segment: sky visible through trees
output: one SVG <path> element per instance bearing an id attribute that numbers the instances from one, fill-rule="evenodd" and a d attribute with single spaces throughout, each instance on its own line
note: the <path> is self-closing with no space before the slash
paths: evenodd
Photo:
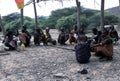
<path id="1" fill-rule="evenodd" d="M 37 9 L 38 16 L 47 16 L 51 14 L 49 13 L 53 10 L 60 9 L 65 7 L 69 7 L 76 6 L 75 0 L 68 1 L 64 0 L 66 1 L 63 1 L 63 7 L 59 2 L 55 1 L 48 1 L 45 3 L 46 2 L 41 2 L 36 5 Z M 2 16 L 7 15 L 11 13 L 18 12 L 20 12 L 20 10 L 18 9 L 14 0 L 6 0 L 8 1 L 4 0 L 0 0 L 0 12 Z M 100 10 L 100 4 L 101 0 L 79 0 L 81 3 L 81 5 L 87 8 L 97 9 Z M 25 7 L 24 10 L 24 14 L 25 16 L 34 17 L 34 13 L 33 6 L 31 3 L 30 5 Z M 117 6 L 119 5 L 119 0 L 105 0 L 105 9 Z M 30 0 L 25 0 L 25 3 L 29 1 Z M 29 15 L 28 13 L 29 11 Z"/>

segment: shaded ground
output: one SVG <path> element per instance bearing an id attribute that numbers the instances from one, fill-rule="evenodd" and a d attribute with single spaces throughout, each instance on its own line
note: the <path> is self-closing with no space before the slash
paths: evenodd
<path id="1" fill-rule="evenodd" d="M 114 54 L 113 61 L 109 62 L 99 62 L 98 58 L 93 56 L 92 56 L 89 63 L 87 64 L 81 64 L 77 63 L 76 58 L 75 60 L 75 55 L 74 51 L 57 48 L 49 46 L 32 46 L 28 48 L 26 48 L 26 51 L 16 52 L 18 51 L 14 51 L 8 52 L 11 54 L 9 55 L 0 55 L 0 81 L 120 81 L 120 55 L 119 53 L 120 45 L 116 45 L 118 46 L 114 46 Z M 83 74 L 79 73 L 83 68 L 87 69 L 88 73 L 89 74 Z M 74 49 L 74 46 L 67 45 L 69 46 L 63 46 L 61 47 L 72 49 Z"/>

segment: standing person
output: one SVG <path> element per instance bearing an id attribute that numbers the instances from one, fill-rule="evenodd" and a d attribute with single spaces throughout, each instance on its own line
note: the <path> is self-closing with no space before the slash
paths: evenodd
<path id="1" fill-rule="evenodd" d="M 98 59 L 102 60 L 100 59 L 111 60 L 113 59 L 113 42 L 109 34 L 109 31 L 105 30 L 102 35 L 102 39 L 100 43 L 94 45 L 96 45 L 95 49 L 94 47 L 96 53 L 97 53 L 98 56 L 99 54 L 100 58 Z"/>
<path id="2" fill-rule="evenodd" d="M 79 63 L 88 63 L 91 56 L 90 49 L 90 45 L 87 41 L 87 37 L 85 35 L 82 35 L 78 36 L 78 43 L 75 47 L 75 51 L 76 59 Z"/>

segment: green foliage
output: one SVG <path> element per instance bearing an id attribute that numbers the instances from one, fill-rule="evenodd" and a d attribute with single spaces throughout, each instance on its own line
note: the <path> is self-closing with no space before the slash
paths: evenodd
<path id="1" fill-rule="evenodd" d="M 87 18 L 90 17 L 99 12 L 100 11 L 89 9 L 83 9 L 81 13 L 81 14 L 85 14 Z"/>
<path id="2" fill-rule="evenodd" d="M 57 20 L 61 19 L 60 18 L 69 16 L 75 13 L 76 12 L 76 8 L 74 7 L 70 8 L 59 9 L 54 11 L 53 10 L 48 20 L 49 24 L 49 27 L 55 28 L 55 26 L 57 22 Z"/>
<path id="3" fill-rule="evenodd" d="M 47 18 L 43 16 L 42 17 L 38 17 L 38 27 L 44 29 L 48 26 L 48 18 Z"/>
<path id="4" fill-rule="evenodd" d="M 77 15 L 76 11 L 77 13 L 76 7 L 71 7 L 73 8 L 68 8 L 60 9 L 53 11 L 52 12 L 50 16 L 48 17 L 43 17 L 45 16 L 39 17 L 38 18 L 38 28 L 46 29 L 45 28 L 47 27 L 61 29 L 59 28 L 63 27 L 67 30 L 69 31 L 71 29 L 77 24 Z M 88 9 L 82 7 L 81 10 L 80 20 L 81 26 L 82 27 L 85 29 L 90 29 L 94 27 L 100 26 L 100 13 L 101 15 L 100 11 Z M 9 28 L 14 30 L 16 28 L 21 29 L 20 22 L 20 14 L 16 13 L 12 13 L 10 14 L 2 17 L 3 27 L 4 25 L 5 29 Z M 120 15 L 116 16 L 109 14 L 111 13 L 105 12 L 105 25 L 112 24 L 117 24 L 120 22 L 119 19 L 120 21 L 120 16 L 118 16 Z M 27 27 L 28 30 L 32 32 L 35 27 L 35 20 L 29 17 L 25 16 L 24 17 L 24 23 Z"/>
<path id="5" fill-rule="evenodd" d="M 3 16 L 4 21 L 8 22 L 12 22 L 10 21 L 13 20 L 19 19 L 20 14 L 18 13 L 12 13 L 6 16 Z"/>
<path id="6" fill-rule="evenodd" d="M 76 18 L 77 18 L 76 14 L 71 15 L 66 17 L 63 17 L 59 19 L 58 20 L 56 26 L 57 29 L 60 29 L 62 27 L 68 30 L 70 30 L 76 23 Z"/>
<path id="7" fill-rule="evenodd" d="M 100 13 L 99 12 L 93 15 L 89 18 L 88 19 L 88 23 L 89 23 L 88 27 L 93 27 L 100 26 Z"/>
<path id="8" fill-rule="evenodd" d="M 20 14 L 16 13 L 11 13 L 13 14 L 10 14 L 6 16 L 4 16 L 2 17 L 3 25 L 5 28 L 5 29 L 9 29 L 7 28 L 15 30 L 17 27 L 17 29 L 21 29 L 20 21 L 21 23 L 20 18 Z M 32 18 L 28 17 L 25 16 L 24 18 L 24 22 L 28 29 L 33 29 L 34 25 L 34 20 Z"/>
<path id="9" fill-rule="evenodd" d="M 92 16 L 89 18 L 88 19 L 88 24 L 89 22 L 88 28 L 92 28 L 95 27 L 100 26 L 100 15 L 101 17 L 100 12 L 98 12 L 96 13 Z M 117 16 L 113 15 L 109 14 L 111 13 L 105 12 L 104 17 L 104 24 L 107 25 L 119 23 L 119 18 Z"/>
<path id="10" fill-rule="evenodd" d="M 110 24 L 114 24 L 119 23 L 119 18 L 116 16 L 112 15 L 108 13 L 109 14 L 105 14 L 105 23 L 106 25 Z"/>
<path id="11" fill-rule="evenodd" d="M 77 17 L 76 12 L 75 14 L 65 17 L 60 18 L 57 22 L 56 27 L 58 29 L 60 29 L 62 27 L 65 29 L 69 30 L 73 28 L 77 23 Z M 88 23 L 87 19 L 85 15 L 81 15 L 80 19 L 81 23 L 81 27 L 83 27 L 85 29 L 87 27 Z"/>

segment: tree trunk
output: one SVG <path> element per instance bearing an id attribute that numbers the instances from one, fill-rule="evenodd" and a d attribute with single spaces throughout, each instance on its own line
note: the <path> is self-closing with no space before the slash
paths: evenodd
<path id="1" fill-rule="evenodd" d="M 120 0 L 119 1 L 119 7 L 120 5 Z"/>
<path id="2" fill-rule="evenodd" d="M 2 30 L 3 34 L 4 37 L 5 34 L 5 29 L 2 24 L 2 19 L 0 14 L 0 26 Z"/>
<path id="3" fill-rule="evenodd" d="M 34 11 L 35 15 L 35 29 L 36 29 L 38 25 L 37 18 L 37 14 L 36 7 L 35 0 L 33 0 Z"/>
<path id="4" fill-rule="evenodd" d="M 101 0 L 101 25 L 100 26 L 102 31 L 104 28 L 104 5 L 105 1 L 103 0 Z"/>
<path id="5" fill-rule="evenodd" d="M 119 1 L 119 11 L 120 9 L 120 0 Z"/>
<path id="6" fill-rule="evenodd" d="M 76 0 L 77 10 L 77 26 L 78 36 L 80 33 L 80 28 L 81 30 L 80 23 L 80 2 L 77 0 Z"/>
<path id="7" fill-rule="evenodd" d="M 20 10 L 21 14 L 21 28 L 22 28 L 24 24 L 24 20 L 23 11 L 25 10 L 22 9 Z"/>

